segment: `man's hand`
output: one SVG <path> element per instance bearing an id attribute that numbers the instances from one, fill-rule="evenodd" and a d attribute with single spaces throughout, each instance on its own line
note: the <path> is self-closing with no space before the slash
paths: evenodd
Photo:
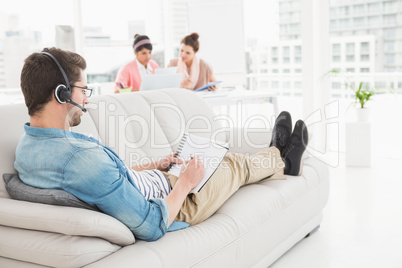
<path id="1" fill-rule="evenodd" d="M 197 156 L 196 156 L 190 160 L 185 162 L 182 168 L 177 182 L 172 190 L 168 196 L 164 198 L 169 208 L 169 226 L 173 222 L 179 211 L 185 199 L 192 189 L 198 185 L 202 179 L 204 174 L 204 168 L 201 162 Z"/>
<path id="2" fill-rule="evenodd" d="M 181 169 L 179 177 L 179 181 L 180 181 L 189 188 L 189 192 L 190 191 L 198 185 L 202 179 L 204 175 L 204 167 L 198 156 L 196 155 L 195 157 L 190 160 L 185 162 Z"/>
<path id="3" fill-rule="evenodd" d="M 164 157 L 159 161 L 156 164 L 156 169 L 160 170 L 161 171 L 168 171 L 172 163 L 175 164 L 181 164 L 184 162 L 178 158 L 176 158 L 177 154 L 176 153 L 174 154 L 168 155 Z"/>

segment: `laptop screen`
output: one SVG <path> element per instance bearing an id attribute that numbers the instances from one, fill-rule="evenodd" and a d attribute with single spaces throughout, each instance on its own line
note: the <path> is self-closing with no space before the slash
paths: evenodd
<path id="1" fill-rule="evenodd" d="M 183 74 L 179 73 L 176 73 L 172 74 L 164 74 L 144 75 L 142 78 L 141 86 L 140 87 L 140 91 L 146 90 L 150 90 L 168 88 L 178 88 L 180 87 L 180 83 L 183 76 Z"/>

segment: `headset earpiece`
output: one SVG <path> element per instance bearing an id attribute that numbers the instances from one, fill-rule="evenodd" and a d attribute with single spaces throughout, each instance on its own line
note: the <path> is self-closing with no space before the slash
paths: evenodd
<path id="1" fill-rule="evenodd" d="M 59 103 L 65 103 L 71 99 L 71 91 L 69 91 L 65 85 L 61 84 L 57 86 L 54 92 L 54 95 L 56 99 Z"/>
<path id="2" fill-rule="evenodd" d="M 51 54 L 47 52 L 40 52 L 45 55 L 46 55 L 52 59 L 55 63 L 59 69 L 66 83 L 66 85 L 62 84 L 59 84 L 56 88 L 54 92 L 54 95 L 57 101 L 62 104 L 66 102 L 78 107 L 84 112 L 87 112 L 86 108 L 83 107 L 77 103 L 76 103 L 71 99 L 72 95 L 70 84 L 66 74 L 60 64 L 55 57 Z"/>
<path id="3" fill-rule="evenodd" d="M 72 95 L 69 81 L 66 74 L 63 69 L 62 67 L 55 57 L 51 54 L 47 52 L 40 52 L 43 54 L 51 58 L 57 66 L 61 73 L 64 79 L 65 83 L 66 84 L 60 84 L 57 86 L 55 90 L 54 95 L 56 99 L 59 103 L 65 103 L 71 100 L 71 95 Z"/>

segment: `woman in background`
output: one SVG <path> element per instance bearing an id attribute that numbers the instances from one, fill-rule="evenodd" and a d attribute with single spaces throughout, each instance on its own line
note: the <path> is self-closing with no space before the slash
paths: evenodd
<path id="1" fill-rule="evenodd" d="M 118 72 L 116 79 L 115 93 L 119 93 L 121 88 L 126 88 L 131 87 L 131 91 L 139 91 L 142 79 L 141 80 L 141 76 L 154 74 L 155 70 L 160 67 L 155 61 L 151 60 L 152 49 L 152 45 L 149 38 L 145 35 L 141 35 L 135 34 L 134 39 L 133 48 L 136 58 L 132 61 L 123 66 Z"/>
<path id="2" fill-rule="evenodd" d="M 181 44 L 180 57 L 176 59 L 171 60 L 168 67 L 172 67 L 177 66 L 177 73 L 183 73 L 183 78 L 180 87 L 192 90 L 194 90 L 203 86 L 210 82 L 217 81 L 214 75 L 211 67 L 203 60 L 199 58 L 196 54 L 198 51 L 200 45 L 198 41 L 199 37 L 198 33 L 192 33 L 182 39 Z M 207 89 L 211 90 L 215 90 L 217 88 L 214 86 Z"/>

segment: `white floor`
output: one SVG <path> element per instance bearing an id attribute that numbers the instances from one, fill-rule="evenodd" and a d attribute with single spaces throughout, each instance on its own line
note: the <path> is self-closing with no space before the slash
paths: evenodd
<path id="1" fill-rule="evenodd" d="M 339 101 L 338 115 L 332 120 L 339 125 L 338 131 L 332 135 L 329 146 L 330 150 L 328 154 L 330 174 L 330 195 L 329 200 L 324 210 L 324 216 L 320 229 L 310 237 L 304 239 L 273 264 L 270 268 L 289 268 L 298 267 L 321 268 L 361 268 L 375 268 L 379 267 L 396 268 L 402 268 L 402 134 L 402 95 L 387 95 L 378 97 L 370 104 L 372 131 L 372 163 L 370 168 L 346 167 L 345 160 L 345 122 L 354 121 L 354 108 L 348 108 L 350 101 Z M 301 98 L 284 98 L 279 100 L 279 110 L 289 110 L 293 116 L 301 118 L 302 105 Z M 273 112 L 268 107 L 248 106 L 248 113 L 247 118 L 255 114 L 266 114 Z"/>
<path id="2" fill-rule="evenodd" d="M 311 236 L 303 240 L 273 264 L 271 268 L 307 267 L 311 268 L 344 267 L 402 267 L 402 177 L 400 169 L 402 168 L 402 160 L 378 157 L 374 159 L 373 164 L 370 168 L 359 168 L 347 167 L 342 162 L 338 168 L 330 168 L 330 194 L 329 201 L 324 211 L 324 217 L 320 229 Z M 342 153 L 341 159 L 345 158 Z"/>

